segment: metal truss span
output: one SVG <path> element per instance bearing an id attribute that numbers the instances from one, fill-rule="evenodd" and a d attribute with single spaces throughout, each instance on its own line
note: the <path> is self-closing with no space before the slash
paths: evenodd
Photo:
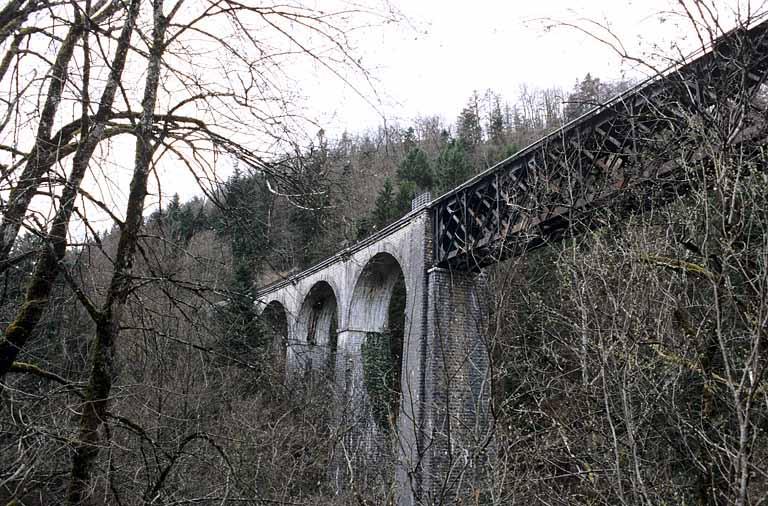
<path id="1" fill-rule="evenodd" d="M 680 170 L 681 162 L 703 156 L 700 141 L 692 133 L 699 122 L 720 118 L 733 112 L 733 103 L 746 103 L 765 82 L 768 71 L 768 22 L 764 21 L 750 29 L 738 28 L 717 40 L 708 51 L 686 63 L 649 80 L 618 96 L 602 107 L 584 115 L 478 176 L 432 203 L 435 265 L 464 270 L 476 270 L 554 239 L 575 227 L 589 227 L 594 209 L 611 204 L 637 208 L 647 198 L 635 190 L 645 185 L 664 188 L 667 193 L 675 193 L 687 183 Z"/>

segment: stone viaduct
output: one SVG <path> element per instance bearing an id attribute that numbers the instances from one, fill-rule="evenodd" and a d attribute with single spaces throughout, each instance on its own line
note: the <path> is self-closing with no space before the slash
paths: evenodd
<path id="1" fill-rule="evenodd" d="M 459 489 L 469 469 L 465 464 L 475 457 L 467 449 L 480 447 L 489 435 L 489 370 L 479 283 L 483 280 L 475 273 L 450 270 L 433 265 L 431 207 L 416 203 L 411 213 L 372 236 L 290 279 L 259 292 L 259 299 L 265 308 L 278 306 L 287 318 L 288 337 L 287 360 L 289 374 L 302 373 L 308 369 L 324 369 L 332 372 L 337 387 L 340 423 L 346 426 L 344 439 L 339 442 L 339 457 L 364 464 L 367 457 L 390 452 L 387 427 L 377 423 L 365 379 L 363 348 L 365 341 L 388 330 L 389 305 L 398 281 L 405 284 L 405 298 L 401 342 L 394 345 L 401 351 L 401 360 L 399 413 L 393 413 L 399 458 L 397 469 L 398 481 L 407 493 L 435 488 L 434 479 L 426 470 L 456 466 L 456 475 L 440 486 Z M 342 481 L 355 478 L 340 470 L 335 479 Z M 404 504 L 414 503 L 415 498 L 401 499 Z M 459 448 L 463 449 L 460 455 L 448 455 Z"/>
<path id="2" fill-rule="evenodd" d="M 485 332 L 486 315 L 483 267 L 594 225 L 590 218 L 596 208 L 617 205 L 621 212 L 632 212 L 648 204 L 634 197 L 653 183 L 655 198 L 662 201 L 686 191 L 673 161 L 681 149 L 695 152 L 696 148 L 669 141 L 689 125 L 692 115 L 726 99 L 738 90 L 752 92 L 764 84 L 768 62 L 768 43 L 766 22 L 750 28 L 734 30 L 685 64 L 641 84 L 561 128 L 436 200 L 417 197 L 409 214 L 375 234 L 296 275 L 256 291 L 259 308 L 284 319 L 288 376 L 298 377 L 320 370 L 330 374 L 335 386 L 340 439 L 331 473 L 339 486 L 365 479 L 364 472 L 382 473 L 382 455 L 392 456 L 399 505 L 449 503 L 485 479 L 482 470 L 493 456 L 489 354 Z M 389 389 L 395 392 L 382 398 L 374 389 L 376 360 L 369 358 L 376 342 L 395 369 Z M 404 306 L 394 302 L 404 294 Z"/>

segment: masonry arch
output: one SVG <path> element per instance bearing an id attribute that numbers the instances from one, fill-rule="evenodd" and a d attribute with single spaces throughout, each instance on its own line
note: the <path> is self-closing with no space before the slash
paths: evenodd
<path id="1" fill-rule="evenodd" d="M 391 253 L 382 252 L 373 256 L 362 270 L 354 286 L 348 320 L 350 330 L 364 333 L 365 337 L 362 344 L 363 379 L 371 404 L 372 413 L 377 424 L 385 430 L 395 427 L 400 410 L 405 325 L 406 319 L 405 311 L 407 290 L 404 273 L 400 263 Z"/>
<path id="2" fill-rule="evenodd" d="M 306 371 L 314 370 L 319 371 L 326 371 L 331 377 L 334 371 L 337 344 L 338 322 L 338 301 L 335 291 L 327 281 L 319 281 L 313 285 L 302 303 L 297 322 L 296 342 L 292 344 L 300 366 Z"/>

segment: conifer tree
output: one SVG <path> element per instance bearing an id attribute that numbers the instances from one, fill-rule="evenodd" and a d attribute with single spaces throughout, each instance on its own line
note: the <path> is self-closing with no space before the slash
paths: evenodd
<path id="1" fill-rule="evenodd" d="M 411 209 L 412 200 L 421 193 L 421 191 L 415 182 L 407 180 L 401 182 L 398 189 L 398 192 L 395 199 L 395 218 L 398 218 L 408 213 Z"/>
<path id="2" fill-rule="evenodd" d="M 479 108 L 479 99 L 476 91 L 470 98 L 467 105 L 463 108 L 457 120 L 457 138 L 463 142 L 466 149 L 472 151 L 483 142 L 483 136 Z"/>
<path id="3" fill-rule="evenodd" d="M 434 174 L 430 162 L 426 153 L 418 147 L 413 147 L 406 155 L 399 167 L 397 173 L 398 178 L 402 181 L 411 181 L 420 189 L 424 191 L 432 189 L 434 182 Z"/>
<path id="4" fill-rule="evenodd" d="M 504 143 L 505 127 L 504 116 L 502 112 L 501 105 L 499 97 L 496 96 L 489 114 L 488 125 L 488 133 L 490 142 L 496 145 L 500 145 Z"/>
<path id="5" fill-rule="evenodd" d="M 588 72 L 581 81 L 576 83 L 572 92 L 568 97 L 564 112 L 565 120 L 568 121 L 575 119 L 596 107 L 605 99 L 604 87 L 599 78 L 593 77 Z"/>
<path id="6" fill-rule="evenodd" d="M 453 139 L 445 146 L 438 159 L 438 170 L 439 188 L 443 191 L 449 190 L 460 184 L 470 177 L 472 173 L 472 168 L 464 142 L 460 140 Z"/>
<path id="7" fill-rule="evenodd" d="M 406 153 L 417 147 L 417 142 L 416 135 L 415 131 L 413 127 L 409 127 L 403 134 L 403 147 Z"/>
<path id="8" fill-rule="evenodd" d="M 386 178 L 382 189 L 377 196 L 373 213 L 373 226 L 378 229 L 384 226 L 390 222 L 396 217 L 395 198 L 392 180 L 390 178 Z"/>

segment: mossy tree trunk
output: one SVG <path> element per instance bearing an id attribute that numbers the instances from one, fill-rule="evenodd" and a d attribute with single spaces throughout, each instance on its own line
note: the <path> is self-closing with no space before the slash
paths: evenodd
<path id="1" fill-rule="evenodd" d="M 69 76 L 69 66 L 72 59 L 78 42 L 83 36 L 89 23 L 97 24 L 110 18 L 120 7 L 121 3 L 102 0 L 93 5 L 90 19 L 85 20 L 75 7 L 75 19 L 63 40 L 49 71 L 50 79 L 35 136 L 35 141 L 23 170 L 9 194 L 0 225 L 0 273 L 14 264 L 9 257 L 33 197 L 37 194 L 38 187 L 45 182 L 51 169 L 63 156 L 62 144 L 66 144 L 72 134 L 78 130 L 79 124 L 73 129 L 62 128 L 56 135 L 52 133 L 57 121 L 57 113 Z M 33 316 L 36 310 L 36 306 L 31 308 Z"/>
<path id="2" fill-rule="evenodd" d="M 92 156 L 105 131 L 106 123 L 110 116 L 116 93 L 125 65 L 136 18 L 139 10 L 140 0 L 133 0 L 129 6 L 126 19 L 120 34 L 108 81 L 102 93 L 97 112 L 93 118 L 89 117 L 90 100 L 87 95 L 87 90 L 90 84 L 88 70 L 90 63 L 87 44 L 88 34 L 84 36 L 85 43 L 84 72 L 81 129 L 81 141 L 73 159 L 71 172 L 61 196 L 61 203 L 49 232 L 44 239 L 44 246 L 38 255 L 32 277 L 23 303 L 17 312 L 13 321 L 6 329 L 4 339 L 0 346 L 0 380 L 9 371 L 14 361 L 35 329 L 48 305 L 52 289 L 60 271 L 60 265 L 66 253 L 67 241 L 67 233 L 80 187 L 85 176 Z"/>
<path id="3" fill-rule="evenodd" d="M 114 263 L 114 270 L 104 305 L 98 312 L 96 332 L 91 349 L 91 369 L 89 382 L 80 420 L 79 434 L 74 447 L 71 472 L 66 501 L 70 505 L 85 504 L 87 500 L 93 469 L 100 450 L 100 429 L 106 420 L 110 394 L 116 374 L 114 361 L 115 343 L 119 336 L 121 317 L 132 286 L 131 275 L 140 232 L 143 222 L 143 211 L 152 156 L 160 141 L 153 141 L 154 112 L 159 84 L 162 58 L 166 44 L 165 35 L 169 20 L 163 13 L 163 0 L 153 0 L 153 23 L 152 40 L 142 105 L 141 121 L 136 126 L 137 135 L 133 177 L 131 182 L 125 222 L 121 231 Z"/>

